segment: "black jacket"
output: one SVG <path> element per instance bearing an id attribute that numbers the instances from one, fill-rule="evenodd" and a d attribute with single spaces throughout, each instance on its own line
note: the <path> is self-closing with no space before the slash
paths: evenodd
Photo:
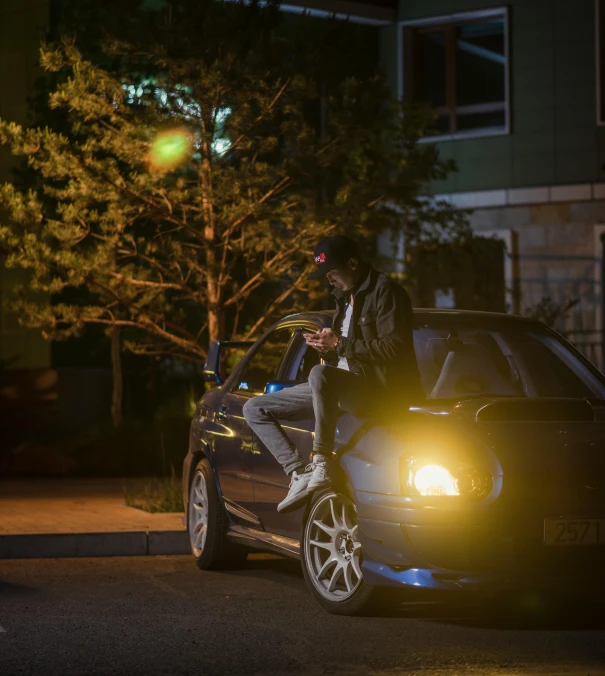
<path id="1" fill-rule="evenodd" d="M 416 401 L 426 396 L 421 387 L 418 366 L 413 341 L 413 316 L 410 298 L 406 290 L 386 275 L 369 266 L 354 290 L 354 305 L 348 337 L 342 337 L 336 349 L 337 357 L 346 357 L 351 372 L 365 376 L 370 386 L 374 386 L 400 401 Z M 331 293 L 336 297 L 337 305 L 332 322 L 332 328 L 339 336 L 345 311 L 347 294 L 338 288 Z M 336 363 L 337 359 L 333 358 L 332 363 Z"/>

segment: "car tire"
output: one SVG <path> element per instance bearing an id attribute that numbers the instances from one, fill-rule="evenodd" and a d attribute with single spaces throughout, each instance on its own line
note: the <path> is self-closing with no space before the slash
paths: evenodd
<path id="1" fill-rule="evenodd" d="M 328 490 L 314 495 L 303 523 L 301 543 L 301 556 L 303 573 L 307 587 L 313 596 L 323 608 L 331 614 L 344 615 L 368 615 L 384 609 L 385 594 L 383 589 L 371 586 L 363 580 L 361 569 L 362 551 L 357 536 L 358 528 L 355 504 L 343 494 L 333 490 Z"/>
<path id="2" fill-rule="evenodd" d="M 187 521 L 187 527 L 191 549 L 197 565 L 202 570 L 222 569 L 237 567 L 246 559 L 248 552 L 246 548 L 231 543 L 227 537 L 228 518 L 223 504 L 218 492 L 213 470 L 208 459 L 204 458 L 197 463 L 190 482 Z"/>

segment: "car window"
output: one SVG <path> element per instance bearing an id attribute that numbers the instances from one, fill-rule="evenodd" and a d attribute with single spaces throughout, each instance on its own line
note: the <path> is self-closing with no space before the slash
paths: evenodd
<path id="1" fill-rule="evenodd" d="M 235 390 L 255 394 L 262 394 L 268 382 L 277 378 L 280 366 L 287 346 L 291 337 L 292 328 L 283 328 L 276 330 L 269 334 L 244 366 L 239 376 Z"/>
<path id="2" fill-rule="evenodd" d="M 460 323 L 440 320 L 414 327 L 414 341 L 423 389 L 429 398 L 440 399 L 468 396 L 494 395 L 507 396 L 605 398 L 605 385 L 549 330 L 520 324 L 491 330 Z"/>
<path id="3" fill-rule="evenodd" d="M 467 395 L 496 394 L 510 396 L 524 396 L 523 385 L 490 332 L 471 328 L 460 328 L 444 327 L 439 329 L 422 328 L 415 333 L 415 343 L 423 387 L 429 398 L 441 399 Z"/>
<path id="4" fill-rule="evenodd" d="M 537 396 L 544 397 L 603 398 L 605 389 L 583 364 L 554 336 L 528 332 L 518 344 L 519 354 L 531 372 L 533 377 Z"/>
<path id="5" fill-rule="evenodd" d="M 297 336 L 293 348 L 295 356 L 293 360 L 291 375 L 292 379 L 301 382 L 307 382 L 309 377 L 309 373 L 314 366 L 321 363 L 321 358 L 319 352 L 305 343 L 304 338 Z"/>

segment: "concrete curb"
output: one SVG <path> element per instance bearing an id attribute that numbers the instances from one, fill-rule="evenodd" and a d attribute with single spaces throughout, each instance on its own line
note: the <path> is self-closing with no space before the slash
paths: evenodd
<path id="1" fill-rule="evenodd" d="M 187 531 L 136 531 L 134 532 L 114 532 L 43 534 L 0 535 L 0 559 L 41 558 L 85 557 L 116 556 L 167 555 L 187 554 L 191 552 Z"/>

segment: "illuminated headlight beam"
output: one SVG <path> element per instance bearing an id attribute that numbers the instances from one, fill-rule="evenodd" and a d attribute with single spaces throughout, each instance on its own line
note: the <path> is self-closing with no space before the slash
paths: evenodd
<path id="1" fill-rule="evenodd" d="M 420 495 L 425 496 L 435 496 L 440 495 L 459 496 L 460 494 L 457 481 L 447 469 L 438 465 L 426 465 L 418 470 L 414 476 L 414 486 Z"/>

